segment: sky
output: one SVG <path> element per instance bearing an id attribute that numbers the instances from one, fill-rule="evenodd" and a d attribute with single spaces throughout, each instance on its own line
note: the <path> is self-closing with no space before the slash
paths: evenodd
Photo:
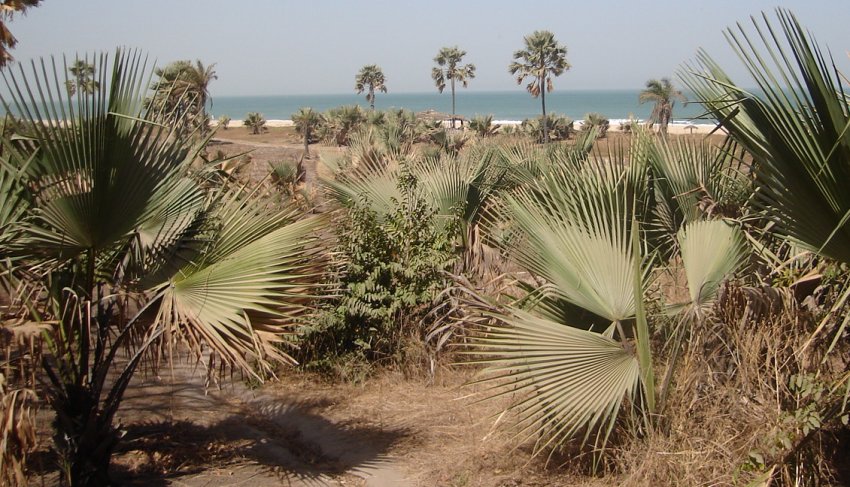
<path id="1" fill-rule="evenodd" d="M 477 65 L 476 77 L 468 84 L 470 92 L 521 90 L 507 70 L 514 51 L 523 47 L 523 37 L 536 30 L 550 30 L 568 49 L 567 58 L 572 68 L 554 82 L 557 90 L 640 89 L 649 78 L 671 77 L 703 47 L 736 80 L 745 78 L 743 68 L 722 34 L 725 28 L 749 21 L 749 16 L 781 6 L 791 9 L 824 48 L 829 47 L 840 68 L 848 66 L 850 10 L 847 0 L 676 0 L 577 0 L 519 2 L 515 0 L 446 1 L 442 0 L 299 0 L 44 0 L 42 5 L 14 18 L 8 26 L 20 42 L 12 53 L 19 62 L 50 55 L 80 55 L 123 46 L 142 49 L 160 66 L 175 60 L 190 59 L 214 64 L 218 78 L 210 86 L 212 96 L 335 94 L 353 92 L 355 73 L 365 64 L 379 64 L 385 75 L 388 90 L 399 94 L 435 91 L 430 75 L 434 57 L 441 47 L 457 45 L 468 53 L 464 61 Z"/>

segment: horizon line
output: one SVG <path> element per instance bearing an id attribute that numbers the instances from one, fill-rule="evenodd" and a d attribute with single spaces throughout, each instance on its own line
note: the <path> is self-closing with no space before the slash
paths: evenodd
<path id="1" fill-rule="evenodd" d="M 316 93 L 276 93 L 272 94 L 268 93 L 262 94 L 219 94 L 213 95 L 213 98 L 217 96 L 224 97 L 240 97 L 263 96 L 339 96 L 343 95 L 362 96 L 364 95 L 353 92 L 338 92 L 332 93 L 328 92 Z M 629 91 L 639 91 L 645 88 L 575 88 L 571 89 L 556 89 L 549 93 L 566 92 L 606 92 Z M 413 95 L 434 94 L 451 96 L 450 90 L 444 90 L 443 94 L 433 89 L 433 91 L 389 91 L 379 95 Z M 509 89 L 476 91 L 469 92 L 467 88 L 459 93 L 474 94 L 489 94 L 520 93 L 526 93 L 526 89 L 508 90 Z"/>

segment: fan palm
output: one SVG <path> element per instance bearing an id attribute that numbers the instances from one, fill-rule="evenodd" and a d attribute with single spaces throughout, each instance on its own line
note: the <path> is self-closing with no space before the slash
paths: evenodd
<path id="1" fill-rule="evenodd" d="M 793 14 L 786 10 L 776 9 L 777 25 L 771 23 L 767 14 L 762 14 L 761 21 L 753 19 L 755 33 L 749 34 L 742 26 L 726 31 L 727 39 L 743 61 L 758 90 L 755 94 L 736 85 L 716 62 L 704 50 L 699 53 L 695 62 L 683 69 L 682 78 L 704 106 L 741 145 L 754 156 L 758 200 L 775 220 L 777 233 L 805 248 L 845 263 L 850 262 L 850 195 L 846 190 L 846 182 L 850 176 L 850 99 L 842 84 L 842 79 L 829 54 L 820 50 L 819 46 Z M 841 335 L 846 324 L 846 319 L 836 336 Z"/>
<path id="2" fill-rule="evenodd" d="M 4 66 L 13 59 L 8 49 L 14 48 L 17 43 L 17 40 L 8 28 L 7 23 L 17 14 L 24 14 L 27 9 L 38 6 L 41 0 L 3 0 L 0 4 L 0 67 Z"/>
<path id="3" fill-rule="evenodd" d="M 541 97 L 543 133 L 543 142 L 548 143 L 548 134 L 545 99 L 545 93 L 553 90 L 552 77 L 559 76 L 571 68 L 566 59 L 567 48 L 556 41 L 554 34 L 548 31 L 536 31 L 524 38 L 525 48 L 517 51 L 513 54 L 514 60 L 509 66 L 509 72 L 516 77 L 517 84 L 522 84 L 526 78 L 532 78 L 525 88 L 534 98 Z"/>
<path id="4" fill-rule="evenodd" d="M 511 306 L 484 311 L 488 329 L 474 341 L 473 353 L 484 355 L 480 361 L 489 365 L 483 383 L 492 385 L 491 394 L 521 393 L 511 408 L 520 414 L 520 434 L 538 438 L 537 450 L 566 440 L 583 430 L 586 438 L 595 432 L 597 442 L 603 445 L 626 398 L 652 409 L 655 395 L 648 329 L 643 310 L 643 282 L 649 262 L 641 255 L 635 213 L 635 196 L 644 192 L 645 166 L 636 162 L 627 166 L 600 159 L 584 159 L 576 158 L 552 162 L 534 183 L 518 187 L 495 212 L 503 224 L 514 229 L 516 238 L 503 240 L 505 249 L 520 267 L 548 283 L 528 297 L 536 305 L 532 313 Z"/>
<path id="5" fill-rule="evenodd" d="M 432 79 L 434 80 L 439 92 L 442 93 L 446 86 L 446 80 L 448 80 L 451 88 L 452 102 L 452 128 L 455 128 L 455 116 L 456 112 L 455 97 L 455 83 L 460 82 L 466 89 L 469 80 L 475 77 L 475 67 L 472 63 L 465 64 L 461 64 L 463 58 L 467 52 L 456 47 L 442 47 L 433 61 L 438 65 L 432 69 Z"/>
<path id="6" fill-rule="evenodd" d="M 470 120 L 469 125 L 470 130 L 482 137 L 488 137 L 494 135 L 499 129 L 501 125 L 493 124 L 493 115 L 488 115 L 486 116 L 477 116 Z"/>
<path id="7" fill-rule="evenodd" d="M 267 122 L 263 115 L 257 112 L 249 112 L 243 121 L 243 125 L 251 129 L 251 135 L 257 135 L 267 130 L 266 125 Z"/>
<path id="8" fill-rule="evenodd" d="M 374 64 L 363 66 L 355 77 L 355 89 L 358 94 L 367 91 L 366 99 L 370 104 L 370 109 L 375 110 L 375 91 L 386 93 L 387 89 L 385 85 L 385 77 L 380 67 Z"/>
<path id="9" fill-rule="evenodd" d="M 205 130 L 208 122 L 208 117 L 206 112 L 207 104 L 211 102 L 209 87 L 210 83 L 218 77 L 214 69 L 215 64 L 205 66 L 200 60 L 196 60 L 194 64 L 187 60 L 182 60 L 171 63 L 163 68 L 158 68 L 154 73 L 160 78 L 151 86 L 155 92 L 154 105 L 167 112 L 176 112 L 176 118 L 190 118 L 193 128 L 199 127 Z"/>
<path id="10" fill-rule="evenodd" d="M 293 122 L 297 133 L 302 135 L 304 143 L 304 151 L 305 157 L 309 157 L 309 144 L 313 139 L 316 131 L 323 120 L 322 115 L 309 107 L 302 107 L 295 113 L 290 116 Z"/>
<path id="11" fill-rule="evenodd" d="M 297 212 L 264 205 L 264 195 L 226 187 L 210 190 L 190 169 L 205 141 L 183 136 L 159 110 L 145 103 L 146 69 L 140 54 L 118 51 L 113 59 L 99 55 L 99 87 L 91 96 L 73 102 L 63 97 L 64 88 L 45 60 L 29 74 L 22 69 L 2 74 L 11 95 L 3 100 L 6 110 L 20 113 L 34 130 L 28 141 L 4 140 L 0 191 L 20 197 L 3 205 L 3 234 L 0 243 L 0 260 L 14 263 L 10 273 L 41 284 L 46 301 L 30 302 L 31 319 L 57 320 L 59 324 L 52 334 L 52 353 L 43 365 L 50 381 L 49 400 L 56 413 L 56 447 L 67 469 L 62 473 L 69 485 L 107 485 L 110 455 L 119 436 L 111 424 L 130 379 L 144 355 L 183 341 L 197 357 L 206 349 L 255 376 L 272 360 L 286 360 L 279 346 L 295 316 L 302 313 L 315 285 L 314 238 L 320 219 L 297 220 Z M 138 303 L 139 314 L 129 317 L 120 302 L 132 299 Z M 129 360 L 119 365 L 116 356 L 129 348 Z M 5 181 L 10 174 L 18 184 L 10 189 Z M 22 86 L 39 86 L 39 90 L 21 90 Z M 30 206 L 26 214 L 20 214 L 21 204 Z"/>
<path id="12" fill-rule="evenodd" d="M 83 60 L 77 59 L 68 69 L 73 76 L 73 79 L 69 80 L 66 85 L 69 95 L 73 95 L 78 92 L 85 94 L 93 93 L 98 87 L 98 81 L 94 80 L 95 70 L 95 66 Z"/>
<path id="13" fill-rule="evenodd" d="M 668 77 L 660 80 L 653 79 L 646 81 L 646 88 L 639 95 L 639 101 L 641 104 L 647 102 L 654 102 L 654 107 L 650 117 L 650 123 L 660 123 L 660 129 L 662 134 L 666 135 L 669 122 L 672 120 L 673 109 L 676 101 L 686 102 L 686 98 L 681 91 L 676 89 Z"/>

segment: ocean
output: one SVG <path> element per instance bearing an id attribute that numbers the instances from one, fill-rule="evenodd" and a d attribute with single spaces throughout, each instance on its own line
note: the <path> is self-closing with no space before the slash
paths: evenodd
<path id="1" fill-rule="evenodd" d="M 358 104 L 365 108 L 369 108 L 364 96 L 352 93 L 333 95 L 220 96 L 213 97 L 210 112 L 215 119 L 224 114 L 235 120 L 242 120 L 248 112 L 259 112 L 268 120 L 286 120 L 301 107 L 310 107 L 319 112 L 343 105 Z M 546 95 L 547 112 L 566 116 L 579 121 L 588 113 L 597 112 L 612 120 L 627 119 L 631 116 L 640 119 L 648 118 L 652 109 L 652 103 L 639 104 L 639 90 L 556 90 Z M 504 92 L 469 92 L 461 89 L 456 92 L 456 112 L 468 119 L 477 115 L 493 115 L 494 120 L 504 120 L 518 121 L 539 116 L 541 109 L 540 99 L 533 98 L 519 87 L 516 91 Z M 446 113 L 451 113 L 451 95 L 448 90 L 441 94 L 435 91 L 430 93 L 376 93 L 376 109 L 404 108 L 416 112 L 432 109 Z M 684 104 L 677 102 L 673 111 L 674 121 L 682 123 L 689 122 L 702 114 L 701 107 L 696 103 Z"/>

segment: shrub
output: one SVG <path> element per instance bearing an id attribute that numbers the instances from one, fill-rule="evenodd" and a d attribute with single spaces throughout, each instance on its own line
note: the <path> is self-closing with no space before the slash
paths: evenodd
<path id="1" fill-rule="evenodd" d="M 319 133 L 322 139 L 340 146 L 346 146 L 349 144 L 351 135 L 355 132 L 368 120 L 362 108 L 358 105 L 351 105 L 334 108 L 327 111 L 324 115 L 325 122 L 321 127 Z"/>
<path id="2" fill-rule="evenodd" d="M 349 210 L 337 227 L 339 241 L 336 252 L 342 259 L 338 281 L 340 297 L 333 306 L 328 307 L 322 318 L 305 329 L 303 348 L 307 356 L 302 357 L 310 366 L 337 370 L 335 363 L 346 363 L 354 358 L 369 362 L 379 361 L 397 363 L 404 360 L 405 343 L 411 338 L 424 342 L 425 329 L 421 324 L 422 319 L 431 308 L 433 302 L 446 283 L 442 273 L 453 261 L 452 244 L 456 226 L 437 226 L 434 212 L 418 194 L 416 181 L 410 175 L 403 175 L 397 183 L 402 196 L 395 210 L 385 215 L 379 214 L 362 201 Z"/>
<path id="3" fill-rule="evenodd" d="M 581 130 L 586 132 L 596 127 L 597 133 L 597 138 L 605 138 L 611 122 L 600 113 L 593 112 L 585 115 L 582 125 Z"/>
<path id="4" fill-rule="evenodd" d="M 251 134 L 259 134 L 267 131 L 266 120 L 263 115 L 257 112 L 249 112 L 243 122 L 245 126 L 251 128 Z"/>
<path id="5" fill-rule="evenodd" d="M 550 141 L 568 140 L 574 131 L 574 122 L 570 118 L 554 114 L 547 114 L 546 118 Z M 543 143 L 543 127 L 542 123 L 543 117 L 538 117 L 534 119 L 527 119 L 522 122 L 521 127 L 522 131 L 539 143 Z"/>
<path id="6" fill-rule="evenodd" d="M 229 124 L 232 118 L 226 115 L 223 115 L 218 118 L 218 127 L 223 128 L 221 129 L 227 130 Z"/>
<path id="7" fill-rule="evenodd" d="M 498 130 L 500 126 L 493 124 L 493 115 L 488 115 L 486 116 L 477 116 L 470 120 L 469 124 L 469 128 L 478 135 L 482 137 L 486 137 L 494 135 Z"/>

